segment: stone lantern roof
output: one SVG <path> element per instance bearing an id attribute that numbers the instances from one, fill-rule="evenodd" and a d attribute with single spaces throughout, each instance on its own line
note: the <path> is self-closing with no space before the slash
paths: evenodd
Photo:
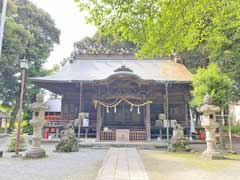
<path id="1" fill-rule="evenodd" d="M 197 108 L 197 111 L 201 113 L 209 111 L 214 112 L 219 112 L 221 108 L 218 106 L 212 104 L 212 98 L 211 96 L 207 94 L 208 95 L 205 95 L 203 100 L 204 102 L 204 104 Z"/>

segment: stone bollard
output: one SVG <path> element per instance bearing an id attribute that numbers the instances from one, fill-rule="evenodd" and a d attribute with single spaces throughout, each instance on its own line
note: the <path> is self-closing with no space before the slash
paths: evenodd
<path id="1" fill-rule="evenodd" d="M 41 131 L 43 126 L 46 122 L 44 118 L 45 114 L 45 110 L 47 109 L 46 105 L 43 102 L 43 98 L 44 98 L 42 94 L 37 94 L 36 101 L 36 102 L 30 105 L 29 108 L 32 112 L 33 110 L 33 117 L 29 124 L 31 124 L 33 128 L 32 145 L 31 149 L 27 151 L 26 156 L 28 158 L 38 158 L 46 156 L 46 154 L 45 150 L 40 147 L 41 143 L 42 135 Z"/>
<path id="2" fill-rule="evenodd" d="M 219 112 L 221 108 L 212 104 L 212 97 L 209 95 L 205 95 L 204 100 L 204 104 L 202 105 L 198 108 L 197 109 L 198 112 L 203 113 L 203 119 L 201 123 L 202 127 L 204 128 L 206 132 L 206 136 L 207 148 L 202 154 L 202 157 L 205 159 L 224 159 L 224 157 L 222 153 L 218 150 L 217 151 L 216 142 L 216 136 L 215 132 L 217 127 L 219 127 L 219 125 L 216 121 L 216 112 Z"/>

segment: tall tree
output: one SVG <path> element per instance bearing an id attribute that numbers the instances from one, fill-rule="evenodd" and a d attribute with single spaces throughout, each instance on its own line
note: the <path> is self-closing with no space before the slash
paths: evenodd
<path id="1" fill-rule="evenodd" d="M 109 33 L 113 34 L 121 38 L 130 40 L 137 44 L 141 44 L 140 55 L 153 56 L 170 54 L 174 51 L 180 52 L 187 49 L 192 49 L 199 44 L 204 43 L 206 47 L 217 50 L 222 47 L 223 43 L 229 40 L 225 32 L 231 29 L 238 28 L 240 24 L 239 20 L 240 18 L 240 5 L 238 0 L 224 0 L 220 1 L 212 0 L 168 0 L 164 1 L 158 0 L 137 0 L 139 1 L 130 0 L 124 1 L 120 0 L 101 0 L 97 1 L 93 0 L 86 1 L 74 0 L 80 3 L 79 5 L 80 10 L 88 12 L 87 21 L 94 24 L 103 31 Z"/>
<path id="2" fill-rule="evenodd" d="M 51 18 L 49 14 L 38 8 L 32 3 L 26 0 L 9 0 L 3 43 L 2 54 L 0 62 L 0 100 L 2 105 L 14 107 L 12 112 L 12 116 L 10 124 L 10 128 L 13 129 L 16 116 L 18 108 L 19 90 L 20 90 L 19 77 L 15 75 L 20 72 L 19 63 L 19 59 L 26 58 L 29 64 L 30 64 L 30 68 L 27 72 L 27 76 L 37 76 L 44 75 L 49 72 L 42 69 L 42 65 L 46 60 L 50 53 L 55 43 L 59 43 L 59 39 L 60 31 L 55 27 L 55 23 Z M 29 102 L 33 99 L 35 94 L 40 90 L 32 85 L 27 81 L 25 91 L 25 103 Z"/>
<path id="3" fill-rule="evenodd" d="M 100 32 L 96 32 L 94 36 L 92 37 L 86 37 L 75 43 L 74 44 L 74 52 L 68 58 L 64 58 L 61 62 L 62 67 L 63 66 L 65 65 L 67 61 L 72 61 L 75 57 L 77 55 L 102 54 L 133 54 L 137 52 L 137 48 L 132 42 L 128 41 L 122 41 L 115 38 L 114 36 L 110 35 L 101 34 Z"/>
<path id="4" fill-rule="evenodd" d="M 133 0 L 91 0 L 85 1 L 75 0 L 79 5 L 80 11 L 87 11 L 86 18 L 87 22 L 95 24 L 103 33 L 111 34 L 120 39 L 130 40 L 139 47 L 138 56 L 150 56 L 169 55 L 173 52 L 183 55 L 186 64 L 195 72 L 198 66 L 206 67 L 209 62 L 216 62 L 223 72 L 228 73 L 235 81 L 238 96 L 240 92 L 239 88 L 240 84 L 240 65 L 239 61 L 240 37 L 240 5 L 239 0 L 223 0 L 219 1 L 213 0 L 140 0 L 137 1 Z M 196 54 L 198 55 L 196 59 Z"/>
<path id="5" fill-rule="evenodd" d="M 121 41 L 115 38 L 114 36 L 110 35 L 105 35 L 98 32 L 91 38 L 89 37 L 83 38 L 83 39 L 75 43 L 75 50 L 77 54 L 133 54 L 137 52 L 137 48 L 132 42 L 128 41 Z"/>
<path id="6" fill-rule="evenodd" d="M 212 63 L 213 64 L 209 64 L 207 68 L 199 68 L 196 73 L 193 77 L 193 84 L 192 82 L 193 88 L 193 92 L 192 90 L 193 98 L 191 104 L 193 107 L 197 107 L 201 105 L 203 102 L 203 97 L 207 94 L 211 95 L 213 98 L 213 103 L 219 106 L 223 109 L 228 105 L 231 99 L 233 88 L 234 81 L 230 79 L 228 75 L 227 74 L 223 74 L 217 65 Z"/>

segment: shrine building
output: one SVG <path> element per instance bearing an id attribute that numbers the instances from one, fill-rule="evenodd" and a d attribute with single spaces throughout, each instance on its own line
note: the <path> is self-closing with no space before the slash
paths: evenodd
<path id="1" fill-rule="evenodd" d="M 70 61 L 65 64 L 61 71 L 55 74 L 43 77 L 31 78 L 33 84 L 62 96 L 61 117 L 58 121 L 66 122 L 77 119 L 80 112 L 84 112 L 89 113 L 89 125 L 88 130 L 90 134 L 96 137 L 97 141 L 114 141 L 120 138 L 117 132 L 122 130 L 128 133 L 128 141 L 148 141 L 152 138 L 156 138 L 159 134 L 157 120 L 163 120 L 163 130 L 166 125 L 164 125 L 164 119 L 170 126 L 172 120 L 176 120 L 180 124 L 187 130 L 189 126 L 188 109 L 188 101 L 191 89 L 192 75 L 180 61 L 169 58 L 147 59 L 137 59 L 131 55 L 78 55 L 75 59 Z"/>

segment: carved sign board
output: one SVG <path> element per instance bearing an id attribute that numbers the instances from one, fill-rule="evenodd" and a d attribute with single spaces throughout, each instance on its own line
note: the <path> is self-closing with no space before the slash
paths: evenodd
<path id="1" fill-rule="evenodd" d="M 128 129 L 116 129 L 116 141 L 119 142 L 129 142 L 130 130 Z"/>

